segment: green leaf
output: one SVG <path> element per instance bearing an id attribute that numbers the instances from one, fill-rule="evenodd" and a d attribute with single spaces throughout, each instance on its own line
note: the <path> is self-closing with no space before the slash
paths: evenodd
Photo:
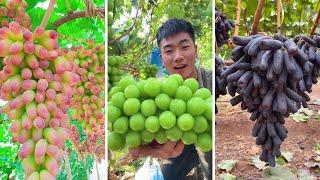
<path id="1" fill-rule="evenodd" d="M 35 7 L 38 3 L 42 3 L 48 0 L 28 0 L 26 1 L 28 5 L 26 9 L 27 11 Z"/>
<path id="2" fill-rule="evenodd" d="M 313 115 L 313 111 L 307 108 L 302 108 L 301 107 L 300 112 L 305 114 L 310 117 L 311 116 Z"/>
<path id="3" fill-rule="evenodd" d="M 284 157 L 282 156 L 281 156 L 276 159 L 276 163 L 282 166 L 286 164 L 286 161 Z"/>
<path id="4" fill-rule="evenodd" d="M 282 166 L 276 165 L 276 167 L 267 167 L 261 172 L 261 176 L 266 180 L 290 180 L 294 179 L 294 176 L 290 169 L 288 167 L 284 167 Z"/>
<path id="5" fill-rule="evenodd" d="M 259 159 L 259 155 L 255 155 L 257 156 L 254 156 L 250 158 L 252 165 L 253 165 L 260 170 L 261 170 L 266 166 L 266 162 L 262 161 Z"/>
<path id="6" fill-rule="evenodd" d="M 302 109 L 298 109 L 300 110 L 294 114 L 293 113 L 290 117 L 297 122 L 304 122 L 308 121 L 311 117 L 312 116 L 307 114 L 310 114 L 310 110 L 309 112 L 308 109 L 304 108 L 300 108 Z"/>
<path id="7" fill-rule="evenodd" d="M 235 163 L 238 161 L 232 160 L 225 160 L 223 161 L 219 164 L 218 165 L 219 168 L 222 169 L 226 170 L 228 172 L 232 170 L 235 165 Z"/>
<path id="8" fill-rule="evenodd" d="M 236 180 L 236 176 L 233 175 L 228 173 L 222 173 L 224 174 L 220 174 L 219 177 L 221 180 Z"/>

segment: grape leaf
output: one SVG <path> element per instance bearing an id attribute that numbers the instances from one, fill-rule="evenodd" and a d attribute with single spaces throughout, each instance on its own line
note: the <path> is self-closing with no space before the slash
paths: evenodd
<path id="1" fill-rule="evenodd" d="M 287 167 L 285 167 L 277 165 L 274 167 L 266 167 L 261 173 L 262 177 L 266 180 L 290 180 L 294 179 L 294 176 L 290 169 Z"/>
<path id="2" fill-rule="evenodd" d="M 225 160 L 223 161 L 219 164 L 218 165 L 219 168 L 222 169 L 226 170 L 228 172 L 232 170 L 235 165 L 235 163 L 238 161 L 232 160 Z"/>
<path id="3" fill-rule="evenodd" d="M 220 174 L 219 177 L 221 180 L 236 180 L 236 176 L 233 175 L 228 173 L 222 173 L 224 174 Z"/>
<path id="4" fill-rule="evenodd" d="M 265 167 L 266 163 L 267 162 L 262 161 L 259 159 L 259 155 L 255 155 L 257 156 L 250 157 L 252 158 L 250 159 L 252 164 L 260 170 L 261 170 Z"/>

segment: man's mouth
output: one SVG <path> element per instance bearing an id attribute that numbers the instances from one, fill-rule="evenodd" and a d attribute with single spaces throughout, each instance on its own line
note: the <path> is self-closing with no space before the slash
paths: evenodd
<path id="1" fill-rule="evenodd" d="M 184 64 L 185 65 L 179 65 L 174 67 L 174 69 L 178 69 L 179 70 L 184 68 L 188 66 Z"/>

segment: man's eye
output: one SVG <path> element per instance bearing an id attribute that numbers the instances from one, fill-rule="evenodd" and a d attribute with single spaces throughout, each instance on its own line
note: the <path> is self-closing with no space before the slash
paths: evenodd
<path id="1" fill-rule="evenodd" d="M 172 52 L 172 50 L 166 50 L 165 53 L 168 54 Z"/>
<path id="2" fill-rule="evenodd" d="M 189 48 L 189 46 L 184 46 L 181 48 L 185 49 Z"/>

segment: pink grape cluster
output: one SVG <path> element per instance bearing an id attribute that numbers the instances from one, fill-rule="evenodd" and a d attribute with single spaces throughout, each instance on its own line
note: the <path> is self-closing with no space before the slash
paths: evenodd
<path id="1" fill-rule="evenodd" d="M 65 126 L 67 125 L 68 121 L 67 109 L 71 103 L 71 97 L 76 85 L 80 80 L 79 75 L 73 72 L 74 66 L 63 56 L 58 56 L 58 36 L 56 32 L 51 30 L 46 30 L 42 27 L 37 27 L 34 32 L 22 28 L 18 22 L 11 22 L 8 27 L 4 27 L 0 29 L 0 57 L 3 57 L 3 68 L 0 72 L 0 99 L 8 102 L 2 107 L 0 112 L 7 115 L 12 122 L 10 127 L 10 131 L 13 135 L 12 142 L 17 142 L 22 144 L 18 155 L 23 160 L 22 165 L 26 173 L 26 179 L 54 179 L 59 170 L 59 163 L 63 154 L 64 143 L 68 136 Z"/>
<path id="2" fill-rule="evenodd" d="M 9 22 L 13 20 L 16 21 L 22 26 L 26 28 L 30 28 L 31 24 L 30 18 L 28 14 L 26 13 L 25 9 L 27 6 L 27 5 L 26 1 L 22 0 L 1 0 L 0 3 L 0 26 L 3 27 L 8 27 L 9 23 Z"/>
<path id="3" fill-rule="evenodd" d="M 87 137 L 87 145 L 86 152 L 90 154 L 95 154 L 98 146 L 98 139 L 104 140 L 104 111 L 103 113 L 104 105 L 104 93 L 103 95 L 105 81 L 104 76 L 105 71 L 104 64 L 105 57 L 104 56 L 104 45 L 93 45 L 91 42 L 88 47 L 73 47 L 72 50 L 77 55 L 74 58 L 74 63 L 76 64 L 77 68 L 75 72 L 80 75 L 81 82 L 77 86 L 72 99 L 72 108 L 74 109 L 73 118 L 78 120 L 82 125 Z M 104 146 L 104 143 L 99 145 L 100 146 Z"/>

